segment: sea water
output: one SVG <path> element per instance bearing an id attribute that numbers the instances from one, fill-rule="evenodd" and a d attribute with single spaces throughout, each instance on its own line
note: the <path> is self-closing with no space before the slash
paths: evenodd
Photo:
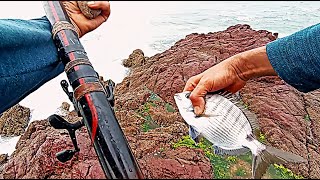
<path id="1" fill-rule="evenodd" d="M 126 75 L 127 71 L 121 64 L 122 60 L 127 58 L 133 50 L 140 49 L 149 57 L 161 52 L 169 48 L 177 41 L 183 38 L 190 33 L 204 33 L 222 31 L 231 26 L 237 24 L 249 24 L 254 30 L 266 30 L 279 33 L 279 37 L 283 37 L 320 22 L 320 2 L 302 1 L 192 1 L 132 1 L 128 2 L 122 1 L 110 1 L 111 7 L 111 14 L 107 22 L 94 31 L 84 36 L 81 41 L 96 71 L 106 79 L 110 79 L 119 84 Z M 45 119 L 57 110 L 63 101 L 70 102 L 58 83 L 67 76 L 63 73 L 50 81 L 21 101 L 20 104 L 32 109 L 32 116 L 31 121 Z M 31 1 L 0 1 L 0 19 L 28 19 L 41 17 L 45 15 L 41 2 Z M 0 153 L 8 153 L 9 155 L 14 151 L 14 147 L 19 137 L 0 139 Z"/>

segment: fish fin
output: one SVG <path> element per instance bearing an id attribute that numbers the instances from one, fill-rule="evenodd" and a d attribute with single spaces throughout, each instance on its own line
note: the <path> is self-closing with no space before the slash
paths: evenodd
<path id="1" fill-rule="evenodd" d="M 256 114 L 251 112 L 244 106 L 239 93 L 237 92 L 236 94 L 232 95 L 233 97 L 232 99 L 228 99 L 233 103 L 242 111 L 247 118 L 251 126 L 252 131 L 255 132 L 259 130 L 260 129 L 258 121 Z"/>
<path id="2" fill-rule="evenodd" d="M 195 118 L 204 117 L 208 118 L 213 117 L 222 116 L 219 114 L 214 115 L 216 114 L 199 114 L 201 115 L 196 115 Z"/>
<path id="3" fill-rule="evenodd" d="M 199 142 L 201 138 L 200 133 L 191 126 L 189 126 L 189 135 L 191 138 L 196 144 L 199 143 Z"/>
<path id="4" fill-rule="evenodd" d="M 208 95 L 212 94 L 210 95 L 216 94 L 220 94 L 221 95 L 226 92 L 229 92 L 222 89 L 220 89 L 220 90 L 212 92 L 207 92 Z"/>
<path id="5" fill-rule="evenodd" d="M 210 94 L 214 95 L 212 94 L 217 94 L 222 96 L 230 100 L 235 100 L 235 101 L 239 99 L 240 97 L 240 96 L 238 92 L 236 93 L 232 93 L 228 91 L 223 90 L 219 90 L 214 92 L 209 92 L 206 94 Z"/>
<path id="6" fill-rule="evenodd" d="M 255 132 L 260 129 L 257 117 L 256 115 L 245 108 L 242 104 L 238 104 L 237 106 L 239 107 L 247 118 L 251 126 L 252 131 Z"/>
<path id="7" fill-rule="evenodd" d="M 268 146 L 267 145 L 266 149 L 262 150 L 259 154 L 255 156 L 256 155 L 253 156 L 252 167 L 252 174 L 254 179 L 261 179 L 261 178 L 266 172 L 270 164 L 279 163 L 279 164 L 283 164 L 289 162 L 300 163 L 304 163 L 308 161 L 304 158 L 298 155 L 288 152 L 278 149 Z"/>
<path id="8" fill-rule="evenodd" d="M 239 108 L 244 114 L 247 118 L 251 126 L 252 131 L 253 131 L 255 135 L 256 133 L 260 129 L 256 114 L 255 114 L 251 112 L 243 105 L 241 97 L 239 92 L 233 93 L 224 90 L 220 90 L 212 93 L 213 94 L 218 94 L 226 98 Z"/>
<path id="9" fill-rule="evenodd" d="M 213 144 L 214 153 L 217 155 L 228 155 L 232 156 L 244 154 L 250 151 L 251 150 L 245 147 L 237 149 L 234 149 L 230 150 L 224 149 L 221 147 L 214 145 Z"/>

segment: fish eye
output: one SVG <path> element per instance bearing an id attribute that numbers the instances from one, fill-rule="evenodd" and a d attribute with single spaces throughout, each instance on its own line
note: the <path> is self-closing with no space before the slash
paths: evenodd
<path id="1" fill-rule="evenodd" d="M 185 96 L 187 98 L 189 98 L 191 93 L 186 93 Z"/>

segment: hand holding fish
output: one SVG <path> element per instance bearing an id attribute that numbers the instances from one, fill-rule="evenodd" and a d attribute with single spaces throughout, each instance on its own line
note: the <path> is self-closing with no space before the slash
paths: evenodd
<path id="1" fill-rule="evenodd" d="M 240 53 L 231 57 L 208 69 L 202 73 L 192 77 L 187 82 L 183 92 L 175 94 L 174 98 L 180 113 L 183 118 L 189 126 L 189 134 L 196 143 L 201 136 L 212 142 L 215 154 L 239 155 L 248 151 L 252 152 L 253 159 L 252 164 L 252 177 L 259 180 L 265 173 L 270 164 L 277 163 L 283 164 L 288 162 L 301 163 L 306 163 L 307 160 L 298 155 L 268 146 L 258 141 L 255 134 L 259 128 L 256 116 L 245 108 L 240 102 L 239 97 L 236 92 L 245 86 L 246 82 L 251 78 L 272 75 L 277 75 L 270 62 L 266 50 L 266 46 L 258 48 Z"/>
<path id="2" fill-rule="evenodd" d="M 210 68 L 198 75 L 191 77 L 187 82 L 183 91 L 191 91 L 190 99 L 194 108 L 195 114 L 199 115 L 203 113 L 205 106 L 205 102 L 204 98 L 207 93 L 222 90 L 228 91 L 234 93 L 244 87 L 247 81 L 252 78 L 270 75 L 277 75 L 270 63 L 266 51 L 266 47 L 264 46 L 258 48 L 240 53 L 233 56 Z"/>
<path id="3" fill-rule="evenodd" d="M 207 139 L 212 143 L 215 155 L 237 155 L 244 154 L 250 150 L 252 154 L 252 177 L 255 179 L 260 179 L 265 173 L 270 164 L 278 163 L 279 164 L 284 164 L 289 162 L 298 163 L 305 163 L 308 161 L 305 158 L 293 153 L 281 150 L 264 144 L 258 141 L 256 135 L 260 128 L 259 127 L 256 115 L 245 108 L 241 102 L 238 93 L 232 94 L 228 92 L 222 91 L 214 93 L 208 93 L 204 98 L 206 103 L 204 113 L 199 116 L 196 116 L 190 100 L 190 94 L 189 90 L 184 92 L 175 94 L 174 97 L 176 104 L 182 117 L 189 126 L 189 135 L 195 142 L 199 142 L 202 137 Z"/>

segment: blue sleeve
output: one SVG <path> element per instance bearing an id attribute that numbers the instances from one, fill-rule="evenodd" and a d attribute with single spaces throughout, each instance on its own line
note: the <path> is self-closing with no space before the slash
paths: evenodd
<path id="1" fill-rule="evenodd" d="M 58 60 L 57 51 L 51 36 L 51 27 L 50 23 L 46 17 L 44 17 L 37 19 L 26 20 L 12 19 L 0 19 L 0 113 L 1 113 L 19 102 L 28 95 L 36 90 L 41 86 L 58 75 L 63 72 L 63 66 L 62 62 Z"/>
<path id="2" fill-rule="evenodd" d="M 295 33 L 286 37 L 276 40 L 267 44 L 267 54 L 271 64 L 279 76 L 280 77 L 289 84 L 298 90 L 302 92 L 309 92 L 320 88 L 320 24 L 316 24 Z"/>

